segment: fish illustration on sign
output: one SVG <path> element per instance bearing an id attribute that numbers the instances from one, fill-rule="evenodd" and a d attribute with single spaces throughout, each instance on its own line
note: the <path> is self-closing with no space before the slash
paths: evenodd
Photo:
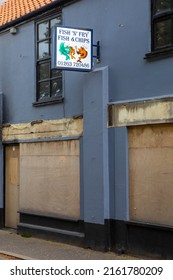
<path id="1" fill-rule="evenodd" d="M 81 62 L 81 60 L 87 57 L 88 53 L 85 48 L 81 47 L 77 50 L 77 54 L 79 54 L 80 55 L 78 59 L 78 62 Z"/>
<path id="2" fill-rule="evenodd" d="M 75 59 L 76 59 L 75 54 L 80 55 L 77 58 L 77 62 L 81 62 L 81 60 L 86 58 L 88 54 L 87 50 L 83 47 L 78 48 L 76 52 L 75 48 L 72 46 L 65 46 L 65 44 L 63 41 L 60 45 L 59 50 L 60 54 L 65 56 L 66 58 L 66 60 Z"/>
<path id="3" fill-rule="evenodd" d="M 75 49 L 71 46 L 65 46 L 65 44 L 63 41 L 60 45 L 59 52 L 62 54 L 60 55 L 65 55 L 66 59 L 66 60 L 70 60 L 70 58 L 71 56 L 71 59 L 75 59 L 74 53 L 75 55 Z"/>

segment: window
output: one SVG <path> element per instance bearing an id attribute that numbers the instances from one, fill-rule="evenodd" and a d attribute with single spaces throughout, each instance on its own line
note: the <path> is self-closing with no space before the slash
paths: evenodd
<path id="1" fill-rule="evenodd" d="M 173 0 L 152 0 L 152 51 L 154 51 L 165 50 L 165 51 L 170 49 L 170 47 L 173 47 Z"/>
<path id="2" fill-rule="evenodd" d="M 44 103 L 56 101 L 62 101 L 62 70 L 51 70 L 51 33 L 52 27 L 56 24 L 61 24 L 61 14 L 52 18 L 50 18 L 36 24 L 36 67 L 37 77 L 36 81 L 37 85 L 37 90 L 36 103 Z"/>

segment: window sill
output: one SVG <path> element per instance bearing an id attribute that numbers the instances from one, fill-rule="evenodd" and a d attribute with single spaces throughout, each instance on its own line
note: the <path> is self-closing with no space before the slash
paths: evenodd
<path id="1" fill-rule="evenodd" d="M 32 104 L 34 107 L 38 107 L 50 105 L 54 104 L 63 103 L 64 99 L 63 97 L 61 98 L 56 99 L 50 100 L 52 99 L 43 101 L 37 101 Z"/>
<path id="2" fill-rule="evenodd" d="M 145 55 L 144 59 L 150 61 L 155 60 L 162 59 L 173 56 L 173 47 L 169 48 L 166 48 L 168 49 L 154 51 L 146 54 Z"/>

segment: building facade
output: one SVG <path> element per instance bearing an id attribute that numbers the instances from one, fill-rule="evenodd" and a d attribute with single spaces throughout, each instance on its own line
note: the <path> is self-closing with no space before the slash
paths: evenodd
<path id="1" fill-rule="evenodd" d="M 45 1 L 43 6 L 36 6 L 28 12 L 6 19 L 2 19 L 0 30 L 0 104 L 1 110 L 0 119 L 1 123 L 0 168 L 1 175 L 0 188 L 0 215 L 1 227 L 17 228 L 20 232 L 77 244 L 95 249 L 139 253 L 166 258 L 172 258 L 173 234 L 172 188 L 173 182 L 173 132 L 172 63 L 173 45 L 171 32 L 173 7 L 172 1 L 104 0 L 58 0 L 54 1 Z M 55 24 L 77 28 L 92 29 L 94 42 L 100 41 L 100 62 L 95 59 L 92 71 L 85 73 L 77 71 L 62 71 L 58 69 L 51 69 L 52 53 L 52 29 Z M 0 8 L 5 8 L 6 2 Z M 97 49 L 93 48 L 94 55 Z"/>

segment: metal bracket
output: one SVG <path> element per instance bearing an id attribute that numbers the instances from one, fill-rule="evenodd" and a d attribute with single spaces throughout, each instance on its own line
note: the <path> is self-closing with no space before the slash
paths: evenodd
<path id="1" fill-rule="evenodd" d="M 97 44 L 95 44 L 92 46 L 97 48 L 96 51 L 96 55 L 93 55 L 93 58 L 96 58 L 96 62 L 99 63 L 101 62 L 100 57 L 100 41 L 97 41 Z"/>

